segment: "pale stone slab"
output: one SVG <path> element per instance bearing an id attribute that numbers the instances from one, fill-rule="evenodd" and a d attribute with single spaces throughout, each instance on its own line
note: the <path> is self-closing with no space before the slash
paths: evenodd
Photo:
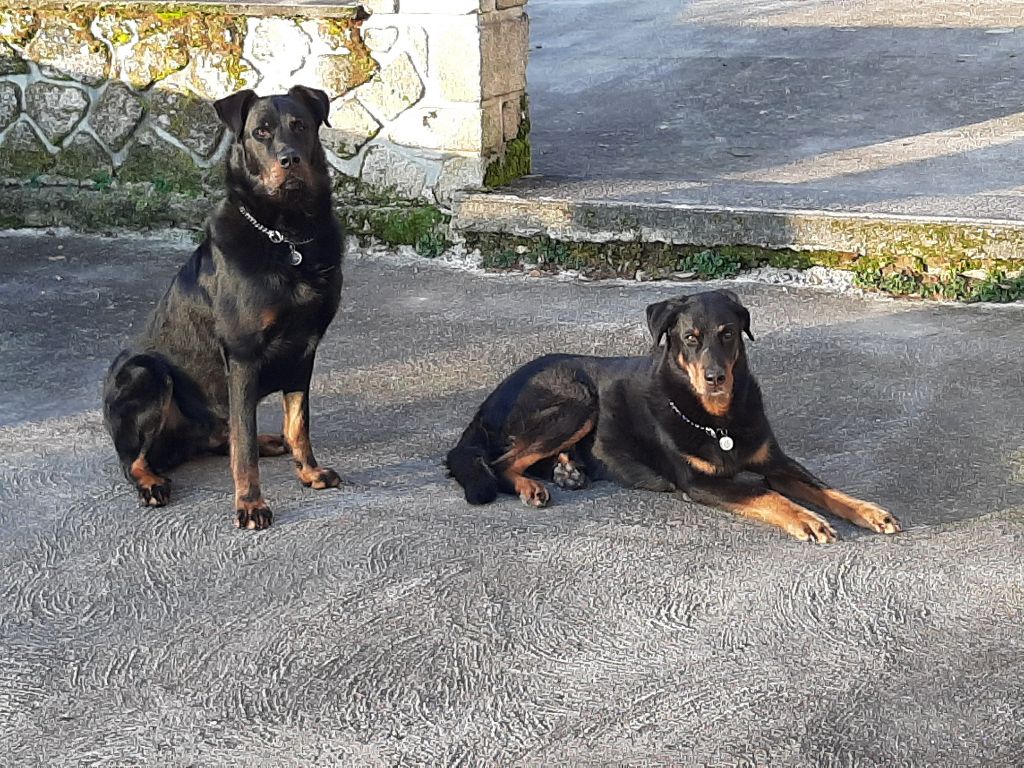
<path id="1" fill-rule="evenodd" d="M 111 82 L 106 86 L 90 119 L 90 124 L 97 135 L 108 148 L 117 151 L 124 146 L 144 114 L 144 105 L 139 97 L 122 82 Z"/>
<path id="2" fill-rule="evenodd" d="M 51 143 L 58 143 L 69 134 L 84 116 L 89 105 L 89 99 L 85 92 L 78 87 L 37 81 L 28 86 L 25 93 L 27 111 Z"/>
<path id="3" fill-rule="evenodd" d="M 381 125 L 356 99 L 349 99 L 332 101 L 330 117 L 331 127 L 326 127 L 321 130 L 321 137 L 325 146 L 336 155 L 346 159 L 354 157 L 362 147 L 379 133 Z"/>
<path id="4" fill-rule="evenodd" d="M 431 34 L 430 63 L 431 79 L 437 82 L 442 97 L 446 100 L 460 102 L 479 102 L 482 94 L 482 84 L 480 40 L 480 30 L 476 16 L 453 20 Z"/>
<path id="5" fill-rule="evenodd" d="M 452 105 L 441 107 L 419 107 L 408 111 L 392 124 L 387 131 L 388 140 L 405 146 L 459 152 L 482 152 L 481 108 L 476 105 Z"/>
<path id="6" fill-rule="evenodd" d="M 372 80 L 358 91 L 360 100 L 371 112 L 388 120 L 393 120 L 420 100 L 424 93 L 424 86 L 408 54 L 402 55 L 380 70 Z"/>
<path id="7" fill-rule="evenodd" d="M 386 53 L 391 50 L 398 38 L 399 31 L 396 27 L 369 28 L 364 32 L 363 39 L 370 51 Z"/>
<path id="8" fill-rule="evenodd" d="M 426 183 L 426 170 L 414 161 L 386 147 L 376 146 L 368 150 L 363 166 L 361 176 L 363 182 L 381 191 L 393 192 L 401 197 L 409 199 L 418 198 L 422 193 Z"/>
<path id="9" fill-rule="evenodd" d="M 20 89 L 16 84 L 9 82 L 0 82 L 0 131 L 11 125 L 18 116 L 20 112 Z"/>
<path id="10" fill-rule="evenodd" d="M 46 76 L 62 79 L 71 79 L 91 85 L 99 85 L 107 77 L 109 70 L 109 60 L 108 49 L 87 31 L 72 21 L 58 18 L 47 18 L 26 47 L 26 53 L 29 59 L 38 63 Z"/>

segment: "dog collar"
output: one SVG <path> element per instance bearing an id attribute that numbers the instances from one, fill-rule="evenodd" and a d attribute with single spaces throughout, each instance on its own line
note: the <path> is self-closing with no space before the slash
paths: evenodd
<path id="1" fill-rule="evenodd" d="M 733 449 L 734 442 L 725 429 L 719 429 L 700 425 L 690 419 L 680 411 L 673 401 L 669 400 L 668 402 L 673 411 L 683 420 L 694 428 L 705 432 L 713 438 L 717 438 L 718 445 L 722 450 L 727 452 Z"/>
<path id="2" fill-rule="evenodd" d="M 307 244 L 314 241 L 315 237 L 300 241 L 293 241 L 286 238 L 280 231 L 268 228 L 261 224 L 243 205 L 239 205 L 238 210 L 249 222 L 254 228 L 266 235 L 271 242 L 277 244 L 286 243 L 290 250 L 290 265 L 297 266 L 301 264 L 303 259 L 303 254 L 294 246 Z"/>

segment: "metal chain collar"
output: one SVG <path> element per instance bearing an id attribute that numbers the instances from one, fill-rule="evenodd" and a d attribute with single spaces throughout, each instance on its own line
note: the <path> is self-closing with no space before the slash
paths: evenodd
<path id="1" fill-rule="evenodd" d="M 706 433 L 713 438 L 717 438 L 719 446 L 723 451 L 730 451 L 734 446 L 734 442 L 725 429 L 718 429 L 711 427 L 703 426 L 693 421 L 680 411 L 672 400 L 668 400 L 669 404 L 672 409 L 680 418 L 693 427 Z"/>

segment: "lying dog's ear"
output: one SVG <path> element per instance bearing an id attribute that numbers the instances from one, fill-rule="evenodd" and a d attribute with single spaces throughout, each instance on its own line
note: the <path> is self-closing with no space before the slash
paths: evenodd
<path id="1" fill-rule="evenodd" d="M 329 97 L 324 91 L 306 86 L 297 85 L 288 90 L 288 95 L 299 100 L 304 103 L 318 121 L 318 123 L 330 127 L 328 120 L 330 105 Z"/>
<path id="2" fill-rule="evenodd" d="M 646 310 L 648 326 L 655 345 L 659 346 L 662 340 L 675 321 L 680 311 L 684 310 L 689 300 L 687 296 L 682 298 L 675 298 L 649 305 Z"/>
<path id="3" fill-rule="evenodd" d="M 725 289 L 720 289 L 718 292 L 726 297 L 733 305 L 741 324 L 742 331 L 750 340 L 754 340 L 750 330 L 750 313 L 742 303 L 739 297 L 735 292 Z"/>
<path id="4" fill-rule="evenodd" d="M 219 118 L 231 131 L 236 137 L 240 137 L 248 113 L 257 96 L 255 92 L 250 89 L 246 89 L 215 101 L 213 105 Z"/>

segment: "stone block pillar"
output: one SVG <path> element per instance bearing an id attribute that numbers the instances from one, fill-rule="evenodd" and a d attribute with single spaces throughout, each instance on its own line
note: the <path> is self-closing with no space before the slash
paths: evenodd
<path id="1" fill-rule="evenodd" d="M 369 181 L 390 173 L 406 194 L 416 193 L 422 175 L 423 187 L 431 187 L 438 202 L 447 203 L 454 190 L 480 188 L 486 183 L 501 184 L 529 171 L 529 127 L 526 88 L 529 24 L 525 9 L 526 0 L 385 0 L 369 3 L 370 17 L 363 26 L 368 46 L 380 56 L 382 80 L 395 68 L 409 66 L 423 76 L 423 88 L 412 107 L 391 117 L 376 94 L 361 100 L 369 112 L 387 123 L 368 152 Z"/>

